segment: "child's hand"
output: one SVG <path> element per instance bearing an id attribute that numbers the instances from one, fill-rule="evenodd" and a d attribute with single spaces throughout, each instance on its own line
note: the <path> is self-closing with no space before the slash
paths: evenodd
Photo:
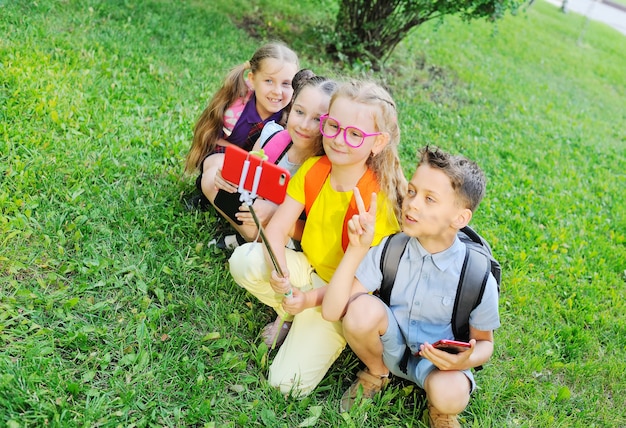
<path id="1" fill-rule="evenodd" d="M 239 187 L 234 184 L 228 181 L 223 178 L 221 173 L 221 169 L 218 169 L 215 175 L 215 181 L 214 179 L 215 188 L 219 190 L 220 189 L 221 189 L 230 193 L 235 193 Z"/>
<path id="2" fill-rule="evenodd" d="M 301 291 L 297 288 L 292 288 L 292 297 L 284 297 L 282 305 L 284 310 L 291 315 L 295 315 L 303 311 L 306 307 L 306 294 Z"/>
<path id="3" fill-rule="evenodd" d="M 465 370 L 473 367 L 469 362 L 471 356 L 475 348 L 476 340 L 474 339 L 469 340 L 470 348 L 457 354 L 452 354 L 434 347 L 430 343 L 426 342 L 420 346 L 420 356 L 429 360 L 438 368 L 445 371 L 454 370 Z"/>
<path id="4" fill-rule="evenodd" d="M 292 291 L 292 286 L 289 280 L 289 273 L 286 269 L 281 267 L 283 271 L 284 277 L 280 277 L 276 271 L 272 270 L 270 277 L 270 284 L 273 290 L 278 294 L 287 294 L 291 289 Z"/>
<path id="5" fill-rule="evenodd" d="M 374 236 L 374 229 L 377 205 L 376 193 L 372 193 L 369 211 L 366 211 L 364 203 L 359 191 L 355 186 L 354 195 L 359 214 L 354 215 L 348 222 L 348 233 L 350 244 L 356 247 L 364 247 L 368 248 L 371 246 Z"/>
<path id="6" fill-rule="evenodd" d="M 253 204 L 254 211 L 262 226 L 265 227 L 278 207 L 272 202 L 263 199 L 257 198 Z M 239 212 L 235 214 L 236 218 L 240 221 L 242 221 L 244 225 L 252 226 L 256 226 L 252 215 L 247 204 L 242 204 L 239 209 Z"/>

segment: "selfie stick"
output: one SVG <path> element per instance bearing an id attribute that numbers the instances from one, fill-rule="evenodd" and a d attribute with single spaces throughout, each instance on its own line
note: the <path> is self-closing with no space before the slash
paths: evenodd
<path id="1" fill-rule="evenodd" d="M 256 214 L 252 206 L 253 198 L 251 197 L 244 203 L 246 203 L 253 217 L 254 221 L 257 226 L 262 240 L 269 254 L 275 269 L 281 278 L 284 278 L 284 275 L 278 263 L 275 255 L 265 235 L 264 231 Z M 282 330 L 285 319 L 286 313 L 281 319 L 278 327 L 278 331 Z M 276 334 L 273 341 L 270 349 L 275 349 L 278 338 L 278 334 Z M 293 294 L 291 287 L 287 293 L 283 293 L 286 298 L 291 298 Z M 257 167 L 257 171 L 258 169 L 261 167 Z"/>
<path id="2" fill-rule="evenodd" d="M 241 195 L 239 199 L 247 205 L 252 215 L 254 221 L 259 231 L 260 237 L 268 252 L 275 270 L 281 278 L 284 278 L 284 274 L 280 266 L 269 242 L 266 237 L 264 230 L 252 206 L 254 199 L 258 196 L 256 194 L 260 180 L 262 169 L 262 165 L 260 164 L 256 167 L 253 184 L 251 193 L 244 188 L 244 183 L 247 176 L 250 164 L 249 160 L 247 158 L 243 166 L 238 189 Z M 291 289 L 284 295 L 288 298 L 292 297 L 293 294 Z"/>

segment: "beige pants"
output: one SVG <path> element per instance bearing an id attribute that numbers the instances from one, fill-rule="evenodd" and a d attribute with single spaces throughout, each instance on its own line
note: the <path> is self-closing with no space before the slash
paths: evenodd
<path id="1" fill-rule="evenodd" d="M 332 364 L 340 355 L 346 344 L 342 331 L 341 322 L 329 322 L 323 319 L 320 307 L 306 309 L 293 317 L 293 323 L 290 332 L 274 359 L 269 369 L 269 383 L 275 387 L 279 387 L 282 393 L 302 397 L 308 395 L 320 382 Z M 283 295 L 275 293 L 269 283 L 270 269 L 265 265 L 262 243 L 250 243 L 239 247 L 234 251 L 229 261 L 231 273 L 236 283 L 243 287 L 265 304 L 273 308 L 279 316 L 285 316 L 289 321 L 290 317 L 282 308 Z M 290 281 L 293 286 L 305 291 L 325 286 L 325 282 L 315 274 L 304 254 L 286 248 L 285 252 Z"/>

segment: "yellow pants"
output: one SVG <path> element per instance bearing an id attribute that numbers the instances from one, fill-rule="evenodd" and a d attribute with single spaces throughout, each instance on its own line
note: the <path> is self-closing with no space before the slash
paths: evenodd
<path id="1" fill-rule="evenodd" d="M 341 322 L 329 322 L 323 319 L 320 307 L 306 309 L 293 317 L 293 323 L 285 341 L 280 348 L 269 369 L 269 384 L 280 389 L 282 393 L 300 397 L 308 395 L 320 382 L 332 364 L 340 355 L 346 344 L 342 330 Z M 282 308 L 283 295 L 274 292 L 269 282 L 271 269 L 265 264 L 262 243 L 249 243 L 237 248 L 229 259 L 230 271 L 236 283 L 243 287 L 265 304 L 273 308 L 279 316 L 285 316 L 287 320 L 291 318 Z M 285 249 L 287 265 L 291 284 L 303 291 L 326 286 L 325 282 L 315 274 L 306 257 L 303 253 Z"/>

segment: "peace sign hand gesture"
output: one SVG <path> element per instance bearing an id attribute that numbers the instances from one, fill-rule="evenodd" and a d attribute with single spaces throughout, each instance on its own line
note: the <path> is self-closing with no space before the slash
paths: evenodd
<path id="1" fill-rule="evenodd" d="M 377 204 L 376 193 L 372 193 L 369 211 L 366 211 L 364 203 L 358 188 L 355 187 L 354 191 L 354 195 L 358 210 L 358 214 L 355 214 L 348 222 L 348 234 L 350 245 L 357 247 L 370 248 L 374 238 L 374 230 L 376 215 Z"/>

